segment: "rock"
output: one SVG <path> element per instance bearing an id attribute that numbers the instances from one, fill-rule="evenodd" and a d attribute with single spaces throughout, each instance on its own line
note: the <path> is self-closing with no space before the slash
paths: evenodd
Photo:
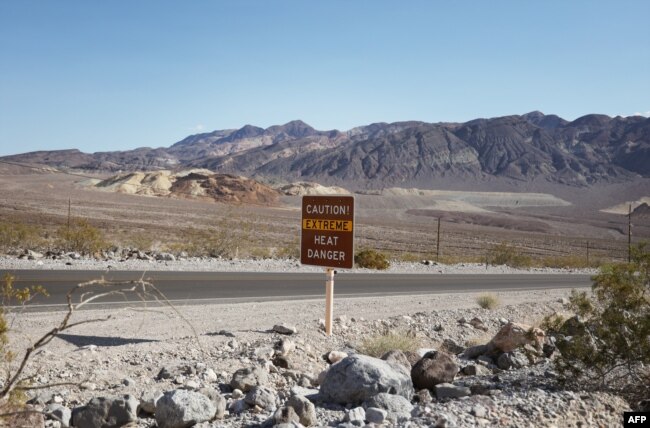
<path id="1" fill-rule="evenodd" d="M 274 366 L 279 367 L 285 369 L 291 369 L 292 365 L 290 361 L 286 356 L 282 355 L 278 355 L 273 358 L 272 362 Z"/>
<path id="2" fill-rule="evenodd" d="M 413 406 L 408 399 L 401 396 L 384 393 L 380 393 L 370 398 L 364 403 L 364 407 L 369 408 L 379 408 L 387 411 L 387 419 L 388 419 L 394 422 L 398 422 L 410 419 Z"/>
<path id="3" fill-rule="evenodd" d="M 462 372 L 464 375 L 471 376 L 481 376 L 491 374 L 490 370 L 489 370 L 485 367 L 483 365 L 477 364 L 471 364 L 464 367 L 463 366 Z"/>
<path id="4" fill-rule="evenodd" d="M 422 358 L 418 353 L 411 351 L 405 351 L 404 354 L 409 362 L 411 367 L 412 367 Z"/>
<path id="5" fill-rule="evenodd" d="M 239 389 L 234 389 L 231 394 L 232 398 L 234 399 L 238 399 L 243 398 L 245 394 Z"/>
<path id="6" fill-rule="evenodd" d="M 379 408 L 370 407 L 366 409 L 366 421 L 369 423 L 379 424 L 383 424 L 387 419 L 387 415 L 388 415 L 387 411 Z"/>
<path id="7" fill-rule="evenodd" d="M 469 359 L 475 359 L 484 354 L 488 351 L 488 346 L 486 345 L 477 345 L 475 346 L 469 347 L 464 350 L 461 356 L 462 358 Z"/>
<path id="8" fill-rule="evenodd" d="M 288 339 L 283 339 L 279 342 L 278 347 L 278 349 L 281 355 L 286 356 L 293 352 L 296 348 L 296 344 L 292 341 Z"/>
<path id="9" fill-rule="evenodd" d="M 499 320 L 498 320 L 500 325 L 502 326 L 507 324 L 510 322 L 507 319 L 503 318 L 499 318 Z"/>
<path id="10" fill-rule="evenodd" d="M 381 358 L 390 364 L 395 369 L 403 371 L 406 375 L 410 376 L 411 366 L 410 362 L 406 356 L 402 351 L 398 350 L 392 350 L 385 353 Z"/>
<path id="11" fill-rule="evenodd" d="M 497 359 L 497 365 L 500 369 L 504 370 L 515 369 L 519 369 L 523 367 L 528 366 L 529 362 L 528 358 L 522 352 L 518 351 L 514 351 L 501 354 Z"/>
<path id="12" fill-rule="evenodd" d="M 250 391 L 253 387 L 266 384 L 268 381 L 268 375 L 261 367 L 252 367 L 250 368 L 245 368 L 237 370 L 233 375 L 230 385 L 233 389 L 239 389 L 244 392 Z"/>
<path id="13" fill-rule="evenodd" d="M 271 358 L 274 355 L 275 351 L 272 347 L 268 346 L 263 346 L 265 347 L 261 347 L 254 349 L 253 354 L 256 357 L 260 359 L 267 360 Z"/>
<path id="14" fill-rule="evenodd" d="M 420 390 L 416 392 L 413 398 L 413 401 L 418 403 L 425 404 L 431 402 L 433 399 L 430 390 L 426 389 L 420 389 Z"/>
<path id="15" fill-rule="evenodd" d="M 344 352 L 340 351 L 332 351 L 327 354 L 327 361 L 331 364 L 335 364 L 348 356 L 348 354 Z"/>
<path id="16" fill-rule="evenodd" d="M 197 391 L 202 394 L 209 398 L 214 405 L 216 409 L 215 418 L 220 419 L 224 418 L 226 407 L 226 400 L 218 390 L 211 388 L 202 388 Z"/>
<path id="17" fill-rule="evenodd" d="M 77 428 L 107 428 L 118 427 L 137 420 L 138 400 L 131 395 L 126 395 L 121 398 L 117 398 L 97 397 L 92 399 L 84 406 L 74 409 L 72 413 L 72 425 Z"/>
<path id="18" fill-rule="evenodd" d="M 292 407 L 285 406 L 278 409 L 274 414 L 273 418 L 276 424 L 276 428 L 280 424 L 299 423 L 299 418 L 295 411 Z"/>
<path id="19" fill-rule="evenodd" d="M 214 370 L 210 368 L 207 368 L 202 374 L 202 379 L 207 382 L 216 382 L 218 381 L 218 377 Z"/>
<path id="20" fill-rule="evenodd" d="M 537 349 L 541 349 L 544 342 L 545 334 L 541 329 L 531 327 L 527 325 L 510 322 L 508 324 L 504 325 L 492 339 L 489 346 L 503 352 L 510 352 L 527 344 L 534 345 Z"/>
<path id="21" fill-rule="evenodd" d="M 180 390 L 175 390 L 166 393 L 157 401 L 155 414 L 156 422 L 159 428 L 184 428 L 189 427 L 197 423 L 210 421 L 215 415 L 217 409 L 211 400 L 203 394 L 194 391 Z"/>
<path id="22" fill-rule="evenodd" d="M 363 407 L 359 406 L 349 410 L 347 410 L 343 421 L 350 422 L 359 422 L 363 424 L 366 419 L 366 413 Z"/>
<path id="23" fill-rule="evenodd" d="M 442 348 L 448 352 L 448 353 L 457 355 L 458 354 L 462 353 L 465 349 L 463 346 L 459 345 L 454 341 L 448 338 L 443 341 Z"/>
<path id="24" fill-rule="evenodd" d="M 176 261 L 176 257 L 173 254 L 169 253 L 158 253 L 155 258 L 156 260 L 161 261 Z"/>
<path id="25" fill-rule="evenodd" d="M 264 386 L 255 386 L 245 396 L 244 400 L 250 407 L 258 406 L 263 409 L 272 410 L 276 408 L 277 404 L 277 396 L 276 391 L 268 387 Z"/>
<path id="26" fill-rule="evenodd" d="M 471 414 L 478 418 L 485 418 L 487 414 L 487 409 L 483 406 L 479 404 L 473 406 L 470 411 Z"/>
<path id="27" fill-rule="evenodd" d="M 435 390 L 436 396 L 439 400 L 449 398 L 459 398 L 471 395 L 471 391 L 470 388 L 459 386 L 449 383 L 443 383 L 435 386 Z"/>
<path id="28" fill-rule="evenodd" d="M 336 364 L 330 367 L 320 387 L 320 395 L 323 401 L 342 404 L 359 404 L 380 392 L 388 392 L 410 398 L 413 393 L 413 384 L 410 377 L 401 371 L 394 368 L 385 361 L 365 355 L 356 354 L 347 357 Z"/>
<path id="29" fill-rule="evenodd" d="M 44 412 L 52 416 L 60 422 L 60 426 L 66 428 L 70 427 L 71 420 L 72 414 L 71 410 L 64 406 L 59 404 L 51 404 L 45 407 Z"/>
<path id="30" fill-rule="evenodd" d="M 142 395 L 140 399 L 140 408 L 143 412 L 151 414 L 155 414 L 156 405 L 157 401 L 163 396 L 162 392 L 158 390 L 148 390 L 150 391 L 145 391 Z"/>
<path id="31" fill-rule="evenodd" d="M 125 386 L 129 387 L 131 386 L 135 386 L 136 384 L 136 382 L 132 379 L 128 377 L 126 378 L 125 378 L 120 382 Z"/>
<path id="32" fill-rule="evenodd" d="M 294 395 L 287 401 L 287 405 L 293 408 L 298 416 L 301 424 L 305 426 L 312 426 L 317 425 L 318 421 L 314 404 L 306 398 L 302 396 Z"/>
<path id="33" fill-rule="evenodd" d="M 296 334 L 297 330 L 295 326 L 291 326 L 287 324 L 283 323 L 282 324 L 278 324 L 273 326 L 273 331 L 278 333 L 281 334 L 289 335 Z"/>
<path id="34" fill-rule="evenodd" d="M 239 414 L 245 411 L 249 408 L 248 404 L 242 399 L 238 399 L 231 402 L 229 406 L 231 413 Z"/>
<path id="35" fill-rule="evenodd" d="M 189 381 L 185 382 L 185 387 L 188 389 L 192 390 L 196 390 L 200 388 L 200 383 L 194 380 L 187 380 Z"/>
<path id="36" fill-rule="evenodd" d="M 568 305 L 570 302 L 569 298 L 563 297 L 559 299 L 558 298 L 558 303 L 562 304 L 563 305 Z"/>
<path id="37" fill-rule="evenodd" d="M 426 354 L 411 370 L 411 378 L 416 389 L 433 389 L 435 385 L 448 382 L 452 382 L 459 370 L 459 366 L 454 361 L 450 355 L 440 351 L 435 351 Z"/>
<path id="38" fill-rule="evenodd" d="M 485 326 L 482 320 L 476 317 L 475 317 L 468 323 L 471 325 L 475 328 L 484 331 L 488 331 L 488 330 L 487 326 Z"/>

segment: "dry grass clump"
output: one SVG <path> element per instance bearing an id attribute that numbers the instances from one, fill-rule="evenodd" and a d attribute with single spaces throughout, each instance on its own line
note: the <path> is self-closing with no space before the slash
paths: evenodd
<path id="1" fill-rule="evenodd" d="M 586 257 L 584 257 L 573 255 L 568 255 L 559 257 L 555 256 L 543 258 L 541 261 L 541 266 L 551 268 L 571 268 L 575 269 L 586 268 L 596 268 L 602 266 L 602 261 L 599 259 L 593 259 L 588 261 Z"/>
<path id="2" fill-rule="evenodd" d="M 396 350 L 415 352 L 419 346 L 419 340 L 411 335 L 401 332 L 386 332 L 388 333 L 370 337 L 364 340 L 363 341 L 359 351 L 363 354 L 379 358 L 389 351 Z"/>
<path id="3" fill-rule="evenodd" d="M 358 267 L 365 268 L 380 270 L 384 270 L 389 268 L 390 264 L 388 260 L 384 254 L 377 251 L 368 249 L 369 250 L 363 250 L 359 252 L 355 255 L 354 260 Z"/>
<path id="4" fill-rule="evenodd" d="M 0 224 L 0 250 L 5 251 L 12 249 L 30 249 L 35 248 L 43 244 L 44 241 L 42 237 L 43 231 L 39 227 L 22 223 L 12 223 L 4 222 Z"/>
<path id="5" fill-rule="evenodd" d="M 65 226 L 61 227 L 57 232 L 57 245 L 67 251 L 74 251 L 83 254 L 93 254 L 112 246 L 107 241 L 102 231 L 91 225 L 86 219 L 77 219 L 69 227 Z"/>
<path id="6" fill-rule="evenodd" d="M 520 250 L 506 243 L 501 243 L 493 247 L 488 254 L 489 263 L 495 265 L 505 265 L 517 268 L 531 267 L 533 263 L 531 257 L 521 253 Z"/>
<path id="7" fill-rule="evenodd" d="M 499 305 L 499 300 L 496 295 L 490 294 L 484 294 L 476 297 L 476 302 L 481 308 L 491 310 L 496 309 Z"/>

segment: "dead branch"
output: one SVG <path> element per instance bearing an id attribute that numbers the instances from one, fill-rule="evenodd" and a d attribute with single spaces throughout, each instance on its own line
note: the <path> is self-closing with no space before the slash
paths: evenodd
<path id="1" fill-rule="evenodd" d="M 201 352 L 203 352 L 197 333 L 193 326 L 174 306 L 159 289 L 150 282 L 145 280 L 143 275 L 140 280 L 130 281 L 108 281 L 102 278 L 81 283 L 71 289 L 66 296 L 68 310 L 59 325 L 53 328 L 47 332 L 26 349 L 19 365 L 14 374 L 7 372 L 7 378 L 0 392 L 0 400 L 6 399 L 14 389 L 35 389 L 39 388 L 20 385 L 28 379 L 22 376 L 28 362 L 33 353 L 47 345 L 59 334 L 73 327 L 85 324 L 107 321 L 113 317 L 109 316 L 102 318 L 96 318 L 74 322 L 70 322 L 74 313 L 90 303 L 109 296 L 120 295 L 126 298 L 127 294 L 134 294 L 146 303 L 146 298 L 150 297 L 168 306 L 189 326 L 198 342 Z M 107 291 L 98 293 L 92 290 L 93 286 Z M 73 298 L 79 294 L 79 301 L 75 303 Z"/>

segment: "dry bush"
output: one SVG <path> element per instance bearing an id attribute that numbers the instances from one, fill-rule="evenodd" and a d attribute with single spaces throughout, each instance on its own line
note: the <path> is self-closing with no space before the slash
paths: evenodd
<path id="1" fill-rule="evenodd" d="M 383 270 L 387 269 L 390 265 L 389 261 L 384 254 L 374 250 L 367 249 L 359 252 L 354 256 L 354 260 L 358 267 L 362 268 L 366 268 L 379 270 Z"/>
<path id="2" fill-rule="evenodd" d="M 499 305 L 499 300 L 497 296 L 492 294 L 484 294 L 476 297 L 476 302 L 481 308 L 491 310 L 496 309 Z"/>
<path id="3" fill-rule="evenodd" d="M 556 361 L 556 367 L 566 383 L 577 387 L 610 391 L 623 395 L 634 407 L 640 400 L 650 396 L 650 291 L 650 251 L 644 243 L 633 249 L 631 263 L 624 263 L 602 267 L 601 272 L 593 278 L 592 295 L 574 290 L 571 296 L 569 307 L 577 316 L 569 319 L 557 328 L 558 319 L 553 322 L 556 332 L 557 346 L 562 355 Z"/>
<path id="4" fill-rule="evenodd" d="M 396 350 L 415 352 L 419 346 L 419 340 L 415 337 L 413 335 L 401 332 L 387 332 L 387 333 L 364 339 L 359 350 L 363 354 L 379 358 L 389 351 Z"/>
<path id="5" fill-rule="evenodd" d="M 596 268 L 602 265 L 602 261 L 599 259 L 593 259 L 588 262 L 586 257 L 571 255 L 557 257 L 557 256 L 546 257 L 542 259 L 540 264 L 542 267 L 555 268 L 566 268 L 570 269 L 591 268 Z"/>
<path id="6" fill-rule="evenodd" d="M 44 241 L 42 237 L 43 232 L 41 228 L 34 226 L 21 223 L 6 223 L 0 223 L 0 250 L 5 251 L 19 249 L 34 249 L 44 244 Z"/>
<path id="7" fill-rule="evenodd" d="M 504 242 L 493 247 L 488 253 L 488 260 L 490 264 L 497 265 L 505 265 L 517 268 L 528 267 L 532 267 L 532 258 L 521 253 L 519 249 Z"/>
<path id="8" fill-rule="evenodd" d="M 84 254 L 93 254 L 112 246 L 106 240 L 102 231 L 91 225 L 86 219 L 77 219 L 71 223 L 70 227 L 64 226 L 58 229 L 56 237 L 57 245 L 67 251 L 72 251 Z"/>

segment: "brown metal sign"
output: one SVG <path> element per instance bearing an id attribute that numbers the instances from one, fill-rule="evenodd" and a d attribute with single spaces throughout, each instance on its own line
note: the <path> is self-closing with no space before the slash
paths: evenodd
<path id="1" fill-rule="evenodd" d="M 301 263 L 332 268 L 352 268 L 354 264 L 354 196 L 303 196 L 302 203 L 301 242 Z"/>

